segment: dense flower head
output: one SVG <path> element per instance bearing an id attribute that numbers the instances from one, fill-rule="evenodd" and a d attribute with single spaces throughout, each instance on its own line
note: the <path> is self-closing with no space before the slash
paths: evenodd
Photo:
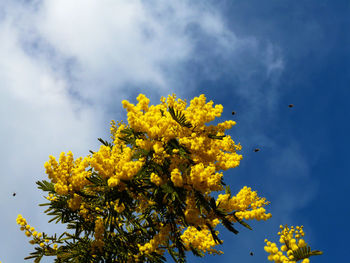
<path id="1" fill-rule="evenodd" d="M 214 125 L 206 126 L 205 124 L 221 116 L 223 109 L 222 105 L 217 105 L 213 107 L 213 101 L 206 103 L 206 98 L 203 94 L 191 100 L 189 107 L 186 108 L 187 104 L 186 100 L 176 99 L 176 95 L 168 96 L 167 101 L 163 96 L 159 105 L 148 107 L 149 100 L 145 95 L 141 94 L 137 97 L 138 103 L 136 106 L 125 100 L 122 103 L 128 112 L 128 119 L 129 127 L 138 132 L 143 132 L 143 137 L 136 139 L 136 145 L 145 150 L 154 150 L 154 157 L 164 161 L 164 157 L 170 157 L 165 150 L 166 144 L 172 139 L 177 138 L 179 143 L 188 149 L 194 162 L 198 164 L 198 166 L 193 167 L 190 175 L 185 175 L 189 179 L 182 177 L 182 181 L 185 181 L 196 189 L 204 192 L 208 192 L 221 190 L 221 179 L 222 175 L 217 171 L 224 170 L 238 166 L 242 156 L 236 153 L 242 146 L 236 145 L 229 135 L 224 136 L 225 130 L 229 129 L 236 123 L 233 121 L 226 121 L 215 126 Z M 183 127 L 175 121 L 167 107 L 173 107 L 175 111 L 180 111 L 194 128 Z M 125 125 L 120 122 L 118 129 L 113 122 L 111 131 L 114 133 L 115 143 L 120 143 L 120 139 L 121 130 L 125 129 Z M 173 177 L 177 185 L 181 185 L 180 171 L 175 170 Z M 207 135 L 223 136 L 222 140 L 214 140 Z"/>
<path id="2" fill-rule="evenodd" d="M 150 178 L 151 182 L 157 185 L 158 186 L 160 186 L 163 182 L 162 178 L 158 176 L 158 175 L 153 172 L 152 172 L 150 176 Z"/>
<path id="3" fill-rule="evenodd" d="M 270 213 L 266 213 L 264 206 L 268 205 L 270 203 L 264 198 L 259 198 L 256 191 L 252 191 L 250 187 L 244 186 L 239 192 L 236 196 L 230 197 L 230 194 L 220 194 L 216 201 L 217 205 L 225 211 L 229 212 L 236 211 L 235 216 L 240 219 L 245 219 L 247 220 L 252 219 L 261 220 L 265 220 L 269 219 L 272 215 Z M 231 220 L 235 220 L 233 216 L 231 216 Z"/>
<path id="4" fill-rule="evenodd" d="M 96 249 L 102 250 L 104 243 L 103 239 L 105 228 L 103 220 L 103 218 L 99 217 L 98 217 L 95 222 L 94 235 L 95 239 L 92 244 L 92 248 L 94 252 Z"/>
<path id="5" fill-rule="evenodd" d="M 176 168 L 172 170 L 171 175 L 171 180 L 177 188 L 178 187 L 182 187 L 183 185 L 183 179 L 180 171 L 178 171 L 180 170 Z"/>
<path id="6" fill-rule="evenodd" d="M 91 167 L 95 169 L 102 177 L 108 180 L 108 185 L 111 187 L 118 186 L 122 180 L 130 180 L 137 172 L 142 166 L 144 162 L 139 160 L 137 161 L 132 160 L 133 150 L 128 147 L 121 147 L 118 145 L 114 145 L 112 149 L 110 147 L 102 145 L 98 151 L 94 153 L 90 160 Z"/>
<path id="7" fill-rule="evenodd" d="M 151 254 L 149 253 L 155 252 L 159 254 L 163 254 L 164 252 L 164 250 L 159 248 L 160 245 L 165 243 L 168 237 L 170 230 L 170 226 L 168 225 L 161 225 L 159 232 L 153 238 L 153 239 L 143 245 L 138 244 L 139 250 L 141 253 L 142 254 Z"/>
<path id="8" fill-rule="evenodd" d="M 223 254 L 223 252 L 212 248 L 217 245 L 211 234 L 209 229 L 205 226 L 203 226 L 201 230 L 199 230 L 192 226 L 189 226 L 184 232 L 181 237 L 181 238 L 184 243 L 186 248 L 189 250 L 190 246 L 201 251 L 205 253 L 214 254 Z M 217 235 L 220 232 L 216 231 Z"/>
<path id="9" fill-rule="evenodd" d="M 222 190 L 222 188 L 221 179 L 223 175 L 224 174 L 215 172 L 215 165 L 213 164 L 206 166 L 205 167 L 203 163 L 199 163 L 191 167 L 191 171 L 188 182 L 193 185 L 193 188 L 202 192 L 207 192 Z"/>
<path id="10" fill-rule="evenodd" d="M 81 190 L 85 186 L 90 182 L 85 178 L 90 175 L 90 172 L 85 170 L 89 165 L 89 157 L 84 158 L 80 157 L 74 161 L 72 152 L 68 152 L 67 155 L 63 152 L 62 152 L 59 158 L 59 162 L 57 162 L 54 156 L 50 156 L 50 161 L 46 162 L 44 166 L 48 175 L 49 179 L 55 184 L 55 190 L 58 194 L 62 195 L 66 195 L 72 192 Z"/>
<path id="11" fill-rule="evenodd" d="M 265 240 L 266 245 L 264 249 L 268 254 L 269 252 L 268 260 L 273 261 L 276 263 L 296 263 L 295 252 L 299 250 L 308 246 L 304 239 L 303 240 L 304 235 L 303 226 L 295 226 L 297 227 L 291 226 L 290 229 L 287 225 L 285 226 L 280 225 L 281 232 L 277 232 L 280 237 L 279 241 L 282 245 L 279 249 L 276 243 L 271 242 L 266 239 Z M 297 261 L 302 260 L 302 263 L 309 263 L 309 259 L 308 257 L 312 254 L 307 254 Z M 282 252 L 286 252 L 286 256 L 284 253 Z"/>

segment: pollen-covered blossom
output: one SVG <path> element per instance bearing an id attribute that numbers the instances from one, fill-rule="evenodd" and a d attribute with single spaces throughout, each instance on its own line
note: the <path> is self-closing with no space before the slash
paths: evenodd
<path id="1" fill-rule="evenodd" d="M 278 248 L 276 243 L 273 243 L 265 239 L 266 247 L 265 245 L 264 250 L 269 253 L 268 260 L 273 261 L 276 263 L 296 263 L 295 259 L 293 255 L 293 252 L 299 249 L 307 246 L 307 243 L 302 238 L 304 235 L 303 226 L 296 226 L 295 229 L 292 225 L 290 229 L 288 226 L 283 227 L 282 224 L 280 227 L 281 231 L 277 233 L 280 237 L 280 241 L 281 245 L 280 249 Z M 303 259 L 301 263 L 309 263 L 309 258 L 307 257 Z M 285 251 L 287 255 L 283 254 Z"/>
<path id="2" fill-rule="evenodd" d="M 55 194 L 50 193 L 46 198 L 47 199 L 50 201 L 57 201 L 57 196 L 53 195 Z"/>
<path id="3" fill-rule="evenodd" d="M 221 179 L 223 175 L 222 173 L 216 173 L 215 170 L 215 165 L 211 164 L 205 167 L 202 162 L 198 164 L 194 165 L 191 169 L 191 171 L 189 179 L 189 183 L 193 185 L 193 188 L 202 192 L 207 192 L 222 190 Z"/>
<path id="4" fill-rule="evenodd" d="M 176 169 L 172 170 L 171 175 L 171 180 L 177 188 L 178 187 L 182 187 L 183 185 L 183 179 L 180 171 L 178 170 L 180 169 L 174 168 Z"/>
<path id="5" fill-rule="evenodd" d="M 49 156 L 50 160 L 44 165 L 49 178 L 55 185 L 55 190 L 58 194 L 63 195 L 67 195 L 67 194 L 75 191 L 79 191 L 90 182 L 85 178 L 90 175 L 90 172 L 85 170 L 89 165 L 89 157 L 84 158 L 80 157 L 74 161 L 73 154 L 69 151 L 66 156 L 64 152 L 62 152 L 59 158 L 59 162 L 57 162 L 54 156 Z"/>
<path id="6" fill-rule="evenodd" d="M 187 250 L 190 250 L 190 246 L 199 250 L 205 253 L 214 254 L 223 254 L 223 252 L 222 251 L 218 251 L 212 248 L 217 244 L 213 238 L 208 227 L 204 225 L 201 229 L 202 230 L 197 230 L 195 227 L 191 226 L 188 227 L 181 236 L 181 238 Z M 216 231 L 216 235 L 220 232 Z"/>
<path id="7" fill-rule="evenodd" d="M 19 214 L 16 220 L 17 224 L 18 224 L 22 227 L 25 227 L 27 224 L 25 217 L 24 219 L 23 216 L 20 214 Z"/>
<path id="8" fill-rule="evenodd" d="M 121 181 L 119 180 L 130 180 L 137 172 L 142 166 L 144 162 L 139 160 L 135 161 L 132 160 L 133 150 L 128 147 L 120 147 L 120 145 L 116 145 L 112 148 L 102 145 L 99 150 L 99 151 L 94 153 L 90 160 L 91 166 L 104 178 L 108 179 L 108 186 L 113 187 L 119 185 Z"/>
<path id="9" fill-rule="evenodd" d="M 93 215 L 90 212 L 91 208 L 90 205 L 84 202 L 82 202 L 78 211 L 78 214 L 82 216 L 85 220 L 86 221 L 93 221 L 94 219 Z"/>
<path id="10" fill-rule="evenodd" d="M 20 230 L 24 231 L 26 232 L 24 232 L 27 237 L 32 237 L 32 239 L 28 242 L 31 244 L 37 244 L 41 247 L 44 248 L 45 246 L 49 246 L 50 240 L 44 238 L 42 233 L 40 232 L 35 231 L 35 228 L 29 225 L 26 220 L 20 213 L 17 217 L 16 221 L 19 226 L 20 224 Z M 53 244 L 53 241 L 51 244 L 52 245 L 57 248 L 57 244 Z"/>
<path id="11" fill-rule="evenodd" d="M 150 178 L 151 182 L 157 185 L 158 186 L 160 186 L 163 182 L 162 178 L 157 175 L 158 174 L 152 173 L 151 172 Z"/>
<path id="12" fill-rule="evenodd" d="M 119 202 L 119 199 L 117 199 L 114 205 L 114 209 L 117 213 L 121 213 L 125 210 L 125 206 L 124 203 Z"/>
<path id="13" fill-rule="evenodd" d="M 213 108 L 213 101 L 206 103 L 206 98 L 203 94 L 191 100 L 190 105 L 186 108 L 187 104 L 186 100 L 176 99 L 176 95 L 169 95 L 167 99 L 161 98 L 161 104 L 148 107 L 149 100 L 145 95 L 141 94 L 137 98 L 138 104 L 134 105 L 126 100 L 122 101 L 123 107 L 127 109 L 129 127 L 135 131 L 144 133 L 143 138 L 136 138 L 136 145 L 142 149 L 154 151 L 154 158 L 158 158 L 161 163 L 167 155 L 164 146 L 172 139 L 177 138 L 178 142 L 190 151 L 192 160 L 199 166 L 192 168 L 191 175 L 185 175 L 180 171 L 174 170 L 173 177 L 177 185 L 188 184 L 193 185 L 194 188 L 204 193 L 206 192 L 217 191 L 222 189 L 220 185 L 222 174 L 217 171 L 233 168 L 239 165 L 242 156 L 236 153 L 242 146 L 236 145 L 230 136 L 226 136 L 219 140 L 210 138 L 210 136 L 223 136 L 225 131 L 235 125 L 235 122 L 230 120 L 216 125 L 205 126 L 205 124 L 221 116 L 223 109 L 222 105 L 217 105 Z M 168 110 L 168 107 L 173 107 L 175 111 L 181 112 L 193 128 L 184 127 L 175 121 Z M 119 123 L 118 129 L 113 121 L 111 131 L 115 133 L 112 137 L 121 142 L 119 139 L 121 133 L 121 129 L 125 128 L 124 124 Z M 178 173 L 182 173 L 182 183 L 180 177 Z"/>
<path id="14" fill-rule="evenodd" d="M 95 239 L 92 244 L 92 250 L 95 251 L 96 249 L 102 250 L 104 243 L 103 239 L 105 227 L 104 224 L 103 219 L 102 217 L 98 217 L 95 221 L 95 227 L 94 231 L 95 231 L 94 235 Z"/>
<path id="15" fill-rule="evenodd" d="M 170 225 L 161 225 L 159 232 L 159 233 L 154 236 L 150 241 L 143 245 L 138 244 L 139 250 L 141 253 L 142 254 L 150 254 L 153 252 L 155 252 L 159 254 L 163 254 L 164 252 L 164 250 L 159 248 L 160 245 L 165 243 L 167 238 L 168 238 L 170 230 Z"/>
<path id="16" fill-rule="evenodd" d="M 271 214 L 266 212 L 264 206 L 270 203 L 264 198 L 258 197 L 257 193 L 256 191 L 252 191 L 250 187 L 245 186 L 241 189 L 237 195 L 230 198 L 230 194 L 220 194 L 217 199 L 216 203 L 220 208 L 229 213 L 236 210 L 235 216 L 240 219 L 247 219 L 266 220 L 270 218 Z M 232 216 L 228 217 L 233 221 L 236 219 Z"/>
<path id="17" fill-rule="evenodd" d="M 73 210 L 74 211 L 78 210 L 80 207 L 82 201 L 82 197 L 77 194 L 74 193 L 72 198 L 68 200 L 68 204 L 69 208 Z"/>

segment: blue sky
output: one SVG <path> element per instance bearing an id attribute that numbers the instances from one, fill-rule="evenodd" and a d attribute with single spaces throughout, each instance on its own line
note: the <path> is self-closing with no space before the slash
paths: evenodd
<path id="1" fill-rule="evenodd" d="M 307 240 L 312 248 L 324 251 L 324 255 L 311 258 L 311 262 L 345 262 L 347 240 L 347 220 L 350 215 L 347 193 L 350 187 L 348 159 L 350 126 L 349 121 L 350 46 L 349 21 L 350 3 L 346 1 L 317 0 L 301 1 L 282 0 L 278 1 L 239 0 L 233 1 L 182 1 L 101 0 L 21 1 L 5 0 L 0 3 L 0 100 L 2 182 L 0 186 L 0 199 L 2 234 L 0 257 L 1 262 L 21 262 L 33 249 L 14 221 L 20 212 L 32 226 L 47 233 L 63 231 L 62 226 L 51 225 L 38 204 L 45 201 L 34 181 L 46 179 L 43 166 L 50 154 L 58 156 L 61 151 L 72 151 L 75 156 L 84 156 L 98 147 L 97 137 L 109 138 L 109 120 L 123 120 L 126 115 L 120 103 L 124 98 L 136 103 L 136 97 L 140 92 L 150 98 L 152 104 L 158 104 L 161 97 L 175 92 L 181 99 L 189 99 L 204 93 L 208 99 L 225 106 L 221 120 L 234 119 L 238 124 L 228 133 L 243 146 L 242 154 L 244 158 L 240 166 L 224 173 L 224 179 L 235 193 L 246 184 L 271 201 L 268 209 L 274 216 L 267 222 L 251 222 L 254 230 L 250 231 L 238 226 L 240 233 L 236 236 L 226 231 L 221 231 L 223 256 L 208 256 L 202 259 L 189 256 L 188 262 L 267 262 L 267 253 L 263 252 L 264 238 L 278 242 L 277 233 L 279 224 L 304 225 Z M 261 148 L 259 152 L 253 152 L 253 148 Z"/>

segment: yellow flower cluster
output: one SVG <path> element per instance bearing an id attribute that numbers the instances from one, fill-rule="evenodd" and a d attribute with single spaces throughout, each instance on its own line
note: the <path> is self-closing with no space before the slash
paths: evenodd
<path id="1" fill-rule="evenodd" d="M 72 199 L 71 197 L 68 201 L 68 205 L 71 210 L 75 211 L 79 209 L 82 201 L 82 197 L 74 193 Z"/>
<path id="2" fill-rule="evenodd" d="M 180 170 L 176 168 L 172 170 L 171 175 L 171 180 L 177 188 L 178 187 L 182 187 L 183 185 L 183 179 L 180 171 L 178 171 Z"/>
<path id="3" fill-rule="evenodd" d="M 113 187 L 117 186 L 122 182 L 119 180 L 130 180 L 137 172 L 141 168 L 144 163 L 142 160 L 134 161 L 132 160 L 133 150 L 128 147 L 120 147 L 120 145 L 114 145 L 112 149 L 109 147 L 102 145 L 99 150 L 99 151 L 94 153 L 90 160 L 91 167 L 98 171 L 103 178 L 108 179 L 108 186 Z"/>
<path id="4" fill-rule="evenodd" d="M 198 249 L 203 252 L 206 253 L 213 254 L 211 253 L 219 254 L 223 254 L 223 252 L 222 251 L 218 251 L 212 248 L 216 245 L 217 245 L 211 234 L 211 233 L 207 226 L 203 225 L 205 226 L 202 226 L 200 231 L 195 228 L 196 227 L 190 226 L 188 227 L 181 236 L 181 238 L 187 250 L 190 250 L 190 244 L 194 248 Z M 220 232 L 216 231 L 215 231 L 217 235 Z"/>
<path id="5" fill-rule="evenodd" d="M 175 138 L 191 152 L 191 158 L 198 166 L 193 167 L 190 175 L 179 174 L 182 169 L 173 171 L 171 179 L 175 185 L 182 186 L 187 182 L 196 189 L 204 193 L 209 193 L 213 191 L 221 190 L 221 186 L 220 182 L 222 175 L 216 171 L 225 170 L 238 166 L 242 157 L 235 152 L 241 149 L 241 145 L 236 145 L 229 135 L 220 140 L 212 139 L 207 135 L 223 136 L 225 131 L 235 125 L 235 121 L 226 121 L 215 126 L 211 125 L 207 127 L 205 124 L 221 116 L 223 109 L 222 105 L 217 105 L 213 107 L 213 101 L 206 103 L 206 98 L 203 94 L 191 100 L 190 105 L 186 108 L 187 102 L 180 99 L 176 100 L 176 95 L 168 96 L 167 101 L 163 96 L 161 99 L 161 104 L 154 106 L 148 106 L 149 100 L 145 95 L 141 94 L 137 97 L 138 104 L 136 106 L 126 100 L 122 101 L 123 107 L 127 109 L 127 115 L 130 128 L 137 132 L 142 132 L 146 135 L 142 138 L 136 139 L 136 145 L 141 148 L 147 150 L 154 149 L 154 157 L 161 162 L 165 157 L 169 157 L 164 149 L 165 144 L 170 140 Z M 180 111 L 191 124 L 193 128 L 183 127 L 174 120 L 168 110 L 168 107 L 173 107 L 175 111 Z M 113 121 L 111 131 L 114 133 L 115 143 L 123 143 L 119 139 L 122 129 L 125 129 L 125 125 L 120 123 L 118 129 Z M 173 153 L 177 154 L 178 149 Z"/>
<path id="6" fill-rule="evenodd" d="M 21 231 L 25 231 L 25 235 L 28 237 L 32 237 L 33 239 L 28 242 L 31 244 L 38 244 L 43 248 L 50 245 L 50 240 L 48 239 L 43 239 L 43 234 L 40 232 L 35 231 L 35 228 L 29 225 L 26 220 L 20 213 L 17 217 L 16 221 L 19 226 L 20 224 L 20 229 Z M 51 244 L 55 250 L 58 248 L 57 244 L 55 244 L 51 243 Z"/>
<path id="7" fill-rule="evenodd" d="M 267 259 L 276 263 L 297 263 L 294 260 L 293 251 L 294 251 L 300 248 L 306 247 L 307 245 L 302 237 L 304 237 L 303 226 L 296 226 L 295 229 L 292 225 L 290 229 L 288 226 L 283 227 L 282 225 L 280 226 L 281 232 L 277 232 L 280 237 L 280 243 L 283 244 L 280 249 L 277 247 L 276 243 L 273 243 L 265 239 L 266 246 L 264 248 L 265 251 L 270 254 Z M 301 263 L 309 263 L 309 258 L 305 258 Z M 287 256 L 282 253 L 287 251 Z"/>
<path id="8" fill-rule="evenodd" d="M 50 193 L 46 198 L 47 199 L 50 201 L 55 202 L 53 201 L 57 201 L 57 196 L 53 195 L 55 194 Z"/>
<path id="9" fill-rule="evenodd" d="M 109 210 L 111 208 L 118 213 L 122 213 L 125 209 L 125 205 L 119 201 L 119 199 L 116 199 L 118 200 L 108 202 L 106 202 L 106 206 Z M 117 221 L 117 218 L 116 219 Z"/>
<path id="10" fill-rule="evenodd" d="M 160 177 L 156 174 L 152 172 L 150 176 L 150 181 L 156 185 L 159 186 L 164 183 L 163 182 L 163 181 L 161 177 Z"/>
<path id="11" fill-rule="evenodd" d="M 236 196 L 232 196 L 231 199 L 229 194 L 220 194 L 216 201 L 217 206 L 218 206 L 226 212 L 238 211 L 234 214 L 240 219 L 247 219 L 265 220 L 269 219 L 272 215 L 270 213 L 266 213 L 264 206 L 270 203 L 264 198 L 258 197 L 257 193 L 256 191 L 252 191 L 250 187 L 244 186 L 239 192 Z M 230 220 L 236 221 L 233 216 L 229 216 Z"/>
<path id="12" fill-rule="evenodd" d="M 155 252 L 159 254 L 163 254 L 164 252 L 164 250 L 159 248 L 160 245 L 165 243 L 169 235 L 170 229 L 170 225 L 161 225 L 160 229 L 158 234 L 157 234 L 147 243 L 146 243 L 143 245 L 138 244 L 139 250 L 141 254 L 150 254 L 153 252 Z"/>
<path id="13" fill-rule="evenodd" d="M 125 210 L 125 206 L 124 203 L 121 203 L 120 205 L 119 200 L 116 200 L 114 207 L 114 209 L 117 213 L 121 213 Z"/>
<path id="14" fill-rule="evenodd" d="M 55 185 L 55 191 L 60 195 L 68 195 L 68 194 L 76 191 L 80 191 L 85 185 L 89 184 L 89 181 L 85 178 L 90 175 L 90 172 L 85 170 L 89 165 L 89 158 L 87 157 L 83 159 L 82 156 L 74 161 L 72 152 L 68 152 L 66 156 L 64 152 L 62 152 L 59 158 L 59 162 L 57 162 L 54 156 L 49 156 L 49 161 L 45 163 L 44 167 L 49 178 Z"/>
<path id="15" fill-rule="evenodd" d="M 90 212 L 91 208 L 87 203 L 83 202 L 80 205 L 80 207 L 78 211 L 78 214 L 84 218 L 86 222 L 87 221 L 91 221 L 90 222 L 94 219 L 92 214 Z"/>
<path id="16" fill-rule="evenodd" d="M 215 173 L 215 165 L 211 164 L 205 167 L 202 162 L 191 167 L 191 171 L 189 179 L 189 183 L 193 185 L 194 189 L 198 190 L 202 192 L 206 192 L 217 191 L 222 190 L 221 179 L 223 175 L 222 173 Z"/>
<path id="17" fill-rule="evenodd" d="M 105 229 L 104 223 L 102 217 L 98 217 L 95 221 L 95 226 L 94 231 L 95 231 L 94 235 L 95 239 L 92 243 L 92 250 L 95 251 L 98 249 L 101 251 L 102 251 L 104 244 L 103 238 Z"/>

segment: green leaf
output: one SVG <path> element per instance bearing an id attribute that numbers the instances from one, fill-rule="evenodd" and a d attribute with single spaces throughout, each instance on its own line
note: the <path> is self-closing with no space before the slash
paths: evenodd
<path id="1" fill-rule="evenodd" d="M 216 208 L 216 202 L 214 198 L 212 196 L 210 200 L 210 205 L 213 210 L 217 209 Z"/>
<path id="2" fill-rule="evenodd" d="M 215 242 L 219 244 L 222 244 L 223 242 L 223 241 L 219 239 L 217 235 L 211 225 L 207 223 L 208 224 L 206 224 L 210 231 Z"/>
<path id="3" fill-rule="evenodd" d="M 134 129 L 130 128 L 126 128 L 122 130 L 121 129 L 121 133 L 125 135 L 123 136 L 118 138 L 123 141 L 127 144 L 134 145 L 136 144 L 136 139 L 145 137 L 143 132 L 135 132 Z"/>
<path id="4" fill-rule="evenodd" d="M 313 250 L 315 251 L 312 251 L 308 254 L 311 256 L 318 255 L 322 255 L 323 253 L 324 252 L 317 250 Z"/>
<path id="5" fill-rule="evenodd" d="M 200 192 L 196 190 L 194 191 L 195 197 L 195 199 L 196 207 L 201 210 L 203 206 L 204 208 L 205 209 L 206 209 L 209 214 L 211 210 L 212 210 L 209 203 L 208 202 L 204 197 L 201 192 Z"/>
<path id="6" fill-rule="evenodd" d="M 192 126 L 192 124 L 191 123 L 186 121 L 185 115 L 179 111 L 174 111 L 174 108 L 172 107 L 168 107 L 169 112 L 174 120 L 182 126 L 184 127 L 191 128 Z"/>
<path id="7" fill-rule="evenodd" d="M 171 194 L 176 190 L 168 183 L 166 184 L 161 185 L 161 190 L 162 188 L 163 192 L 170 194 Z"/>
<path id="8" fill-rule="evenodd" d="M 227 229 L 231 232 L 235 233 L 233 234 L 237 234 L 240 232 L 233 227 L 233 223 L 229 221 L 226 217 L 220 217 L 220 218 L 222 221 L 222 223 L 226 228 Z"/>
<path id="9" fill-rule="evenodd" d="M 222 176 L 221 180 L 221 184 L 225 186 L 226 186 L 226 182 L 225 184 L 224 180 Z"/>
<path id="10" fill-rule="evenodd" d="M 190 244 L 190 248 L 193 254 L 198 257 L 204 257 L 203 251 L 202 253 L 199 249 L 193 247 L 191 243 Z"/>
<path id="11" fill-rule="evenodd" d="M 38 189 L 42 189 L 40 190 L 47 192 L 51 192 L 55 193 L 55 191 L 54 184 L 45 180 L 41 181 L 37 181 L 36 184 L 38 185 Z"/>
<path id="12" fill-rule="evenodd" d="M 56 222 L 56 225 L 61 219 L 61 215 L 56 215 L 56 216 L 52 218 L 47 222 L 50 223 L 55 220 L 58 219 Z"/>
<path id="13" fill-rule="evenodd" d="M 39 206 L 47 206 L 52 204 L 50 203 L 42 203 L 44 204 L 39 204 Z"/>
<path id="14" fill-rule="evenodd" d="M 219 136 L 212 134 L 208 134 L 208 137 L 212 139 L 217 139 L 221 140 L 225 137 L 227 136 L 225 135 Z"/>
<path id="15" fill-rule="evenodd" d="M 297 261 L 307 258 L 311 257 L 309 256 L 322 255 L 323 253 L 324 252 L 317 250 L 311 251 L 311 247 L 309 246 L 304 246 L 306 247 L 301 247 L 293 251 L 294 260 Z"/>
<path id="16" fill-rule="evenodd" d="M 229 186 L 227 185 L 225 189 L 225 194 L 228 194 L 231 199 L 231 191 Z"/>
<path id="17" fill-rule="evenodd" d="M 93 173 L 93 175 L 89 177 L 85 177 L 87 180 L 94 184 L 93 186 L 89 186 L 89 187 L 100 186 L 108 186 L 107 182 L 99 175 L 95 173 L 94 175 Z"/>
<path id="18" fill-rule="evenodd" d="M 234 214 L 237 212 L 234 212 L 233 215 L 234 217 L 240 224 L 249 229 L 252 230 L 252 229 L 247 223 L 240 219 Z"/>
<path id="19" fill-rule="evenodd" d="M 137 149 L 133 155 L 132 155 L 131 159 L 134 160 L 136 159 L 137 160 L 148 155 L 150 151 L 149 151 L 142 149 Z"/>
<path id="20" fill-rule="evenodd" d="M 99 140 L 103 145 L 111 148 L 112 149 L 113 148 L 113 144 L 108 142 L 109 141 L 105 141 L 101 138 L 98 138 L 98 142 Z"/>

